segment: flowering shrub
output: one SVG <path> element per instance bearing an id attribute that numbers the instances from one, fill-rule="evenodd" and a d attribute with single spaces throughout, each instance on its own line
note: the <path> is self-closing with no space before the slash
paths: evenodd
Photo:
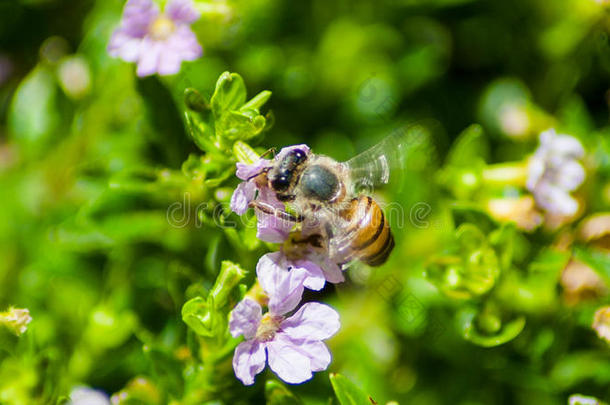
<path id="1" fill-rule="evenodd" d="M 398 404 L 579 404 L 610 403 L 610 135 L 606 95 L 609 74 L 608 3 L 593 0 L 485 2 L 475 0 L 371 1 L 298 3 L 285 0 L 125 0 L 75 2 L 16 0 L 0 5 L 0 180 L 0 404 Z M 375 200 L 392 230 L 394 249 L 385 264 L 372 268 L 312 239 L 310 215 L 276 194 L 263 174 L 290 153 L 325 155 L 342 163 L 388 136 L 403 140 L 386 151 L 388 160 L 402 156 L 386 187 L 375 188 L 374 178 L 388 176 L 386 169 L 362 178 L 358 192 Z M 357 174 L 389 165 L 382 157 Z"/>

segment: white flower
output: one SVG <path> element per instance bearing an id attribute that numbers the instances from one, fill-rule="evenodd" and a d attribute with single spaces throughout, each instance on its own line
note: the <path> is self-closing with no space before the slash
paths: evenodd
<path id="1" fill-rule="evenodd" d="M 581 143 L 574 137 L 563 134 L 558 135 L 553 128 L 540 134 L 540 144 L 529 162 L 528 169 L 527 189 L 534 195 L 537 205 L 552 214 L 564 216 L 572 216 L 579 210 L 578 201 L 572 197 L 570 193 L 578 188 L 583 182 L 585 178 L 585 170 L 579 160 L 584 156 L 584 149 Z"/>
<path id="2" fill-rule="evenodd" d="M 80 386 L 73 388 L 70 394 L 70 400 L 67 405 L 110 405 L 110 401 L 108 396 L 102 391 L 87 387 L 83 386 Z"/>

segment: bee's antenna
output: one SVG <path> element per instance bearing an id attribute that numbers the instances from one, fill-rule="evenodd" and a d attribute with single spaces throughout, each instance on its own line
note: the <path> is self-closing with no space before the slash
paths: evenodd
<path id="1" fill-rule="evenodd" d="M 274 158 L 276 154 L 276 149 L 275 147 L 271 147 L 260 156 L 260 158 L 264 158 L 266 156 L 271 153 L 273 156 Z"/>

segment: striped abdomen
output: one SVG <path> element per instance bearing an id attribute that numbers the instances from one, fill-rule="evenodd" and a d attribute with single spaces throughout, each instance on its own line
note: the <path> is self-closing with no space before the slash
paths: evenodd
<path id="1" fill-rule="evenodd" d="M 394 246 L 394 240 L 388 223 L 383 212 L 377 203 L 369 196 L 361 196 L 351 200 L 349 206 L 341 212 L 341 216 L 348 221 L 347 228 L 345 234 L 349 241 L 350 256 L 359 260 L 371 266 L 380 266 L 387 260 Z"/>

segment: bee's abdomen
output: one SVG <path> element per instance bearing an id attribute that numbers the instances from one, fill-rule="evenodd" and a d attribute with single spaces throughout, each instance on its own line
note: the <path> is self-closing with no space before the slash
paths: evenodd
<path id="1" fill-rule="evenodd" d="M 343 212 L 342 216 L 350 221 L 347 231 L 351 236 L 350 250 L 352 256 L 371 266 L 380 266 L 387 260 L 394 246 L 394 240 L 388 223 L 379 205 L 369 196 L 361 196 L 352 200 L 349 207 Z"/>

